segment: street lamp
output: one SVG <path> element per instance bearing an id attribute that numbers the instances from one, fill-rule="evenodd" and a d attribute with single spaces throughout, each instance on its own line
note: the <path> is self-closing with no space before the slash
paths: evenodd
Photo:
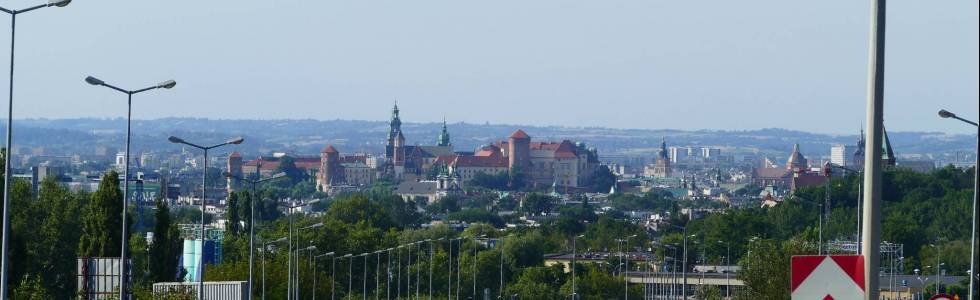
<path id="1" fill-rule="evenodd" d="M 202 146 L 188 142 L 180 138 L 171 135 L 168 139 L 171 143 L 182 144 L 202 150 L 204 154 L 203 158 L 203 170 L 202 183 L 201 202 L 200 206 L 201 210 L 201 249 L 204 249 L 205 237 L 206 194 L 207 176 L 207 170 L 208 166 L 207 161 L 209 150 L 227 145 L 236 145 L 240 144 L 245 140 L 241 137 L 234 138 L 225 142 L 209 146 Z M 200 265 L 198 269 L 199 276 L 198 293 L 198 299 L 203 300 L 204 292 L 204 269 L 205 265 L 203 261 L 203 252 L 201 255 Z M 172 83 L 168 83 L 172 88 Z"/>
<path id="2" fill-rule="evenodd" d="M 322 254 L 316 255 L 313 258 L 313 284 L 312 299 L 315 300 L 316 298 L 316 281 L 317 275 L 316 270 L 317 264 L 316 262 L 319 258 L 328 256 L 332 256 L 336 253 L 334 252 L 330 252 Z M 332 274 L 331 277 L 333 276 Z"/>
<path id="3" fill-rule="evenodd" d="M 857 205 L 856 209 L 857 213 L 857 227 L 855 243 L 855 255 L 859 255 L 861 247 L 861 224 L 863 200 L 863 183 L 858 183 L 858 188 Z M 834 168 L 840 169 L 846 171 L 843 173 L 851 172 L 856 174 L 861 172 L 844 166 L 838 165 L 831 163 L 826 164 L 827 168 L 826 170 L 828 178 L 827 191 L 828 189 L 828 198 L 829 196 L 830 179 L 829 181 L 830 174 Z M 827 203 L 829 204 L 829 200 Z M 828 219 L 829 222 L 829 216 Z"/>
<path id="4" fill-rule="evenodd" d="M 625 300 L 629 300 L 628 288 L 629 280 L 628 282 L 629 262 L 630 257 L 629 254 L 629 240 L 638 236 L 636 234 L 626 237 L 625 242 L 626 253 L 624 253 L 625 263 L 625 272 L 623 273 L 624 277 Z"/>
<path id="5" fill-rule="evenodd" d="M 295 264 L 294 272 L 295 276 L 295 281 L 292 282 L 294 287 L 293 291 L 294 299 L 300 299 L 300 280 L 301 276 L 300 267 L 300 251 L 310 250 L 311 251 L 316 249 L 316 247 L 312 245 L 308 247 L 303 249 L 297 249 L 294 256 Z M 321 222 L 307 226 L 303 227 L 296 230 L 298 235 L 301 230 L 313 229 L 321 227 L 325 224 Z M 299 243 L 298 238 L 295 243 L 297 248 L 299 247 Z"/>
<path id="6" fill-rule="evenodd" d="M 265 300 L 265 266 L 266 262 L 265 258 L 265 254 L 268 250 L 268 245 L 281 242 L 287 241 L 288 239 L 287 237 L 283 237 L 278 239 L 271 241 L 263 243 L 262 254 L 262 296 L 261 300 Z"/>
<path id="7" fill-rule="evenodd" d="M 250 247 L 249 256 L 249 275 L 248 279 L 249 291 L 252 294 L 254 278 L 253 276 L 254 242 L 255 209 L 255 201 L 258 196 L 256 192 L 256 185 L 259 183 L 287 176 L 284 172 L 277 173 L 271 177 L 257 180 L 252 180 L 237 176 L 228 172 L 222 172 L 223 176 L 227 178 L 245 182 L 250 184 L 251 191 L 250 208 L 249 235 L 249 243 Z"/>
<path id="8" fill-rule="evenodd" d="M 293 221 L 292 210 L 304 206 L 314 204 L 319 202 L 319 199 L 315 199 L 310 201 L 292 205 L 283 203 L 278 205 L 286 207 L 287 211 L 288 227 L 289 249 L 287 257 L 289 258 L 287 273 L 287 299 L 291 299 L 292 293 L 292 279 L 294 275 L 293 266 L 292 248 L 293 246 Z M 316 227 L 322 226 L 322 223 L 310 225 Z M 300 229 L 309 229 L 305 227 Z"/>
<path id="9" fill-rule="evenodd" d="M 0 10 L 11 15 L 11 33 L 10 70 L 8 108 L 8 112 L 6 132 L 6 146 L 7 152 L 5 156 L 3 199 L 3 215 L 2 244 L 0 263 L 0 300 L 7 299 L 8 282 L 7 278 L 8 262 L 9 221 L 10 209 L 9 196 L 11 172 L 11 164 L 13 105 L 14 69 L 15 37 L 16 17 L 18 14 L 45 7 L 55 6 L 59 7 L 63 7 L 69 4 L 72 0 L 49 0 L 47 4 L 38 5 L 20 10 L 12 10 L 0 7 Z"/>
<path id="10" fill-rule="evenodd" d="M 573 246 L 573 253 L 571 262 L 572 280 L 572 300 L 577 300 L 576 279 L 576 274 L 575 269 L 577 254 L 577 239 L 585 236 L 583 235 L 579 235 L 572 238 Z M 502 249 L 500 254 L 503 255 Z M 499 292 L 502 293 L 503 291 Z"/>
<path id="11" fill-rule="evenodd" d="M 136 90 L 127 90 L 109 84 L 92 76 L 89 76 L 84 79 L 87 83 L 98 86 L 103 86 L 118 91 L 127 95 L 127 119 L 126 146 L 124 168 L 124 179 L 122 221 L 122 232 L 120 268 L 120 274 L 127 274 L 125 269 L 126 265 L 126 258 L 128 235 L 127 217 L 129 190 L 129 168 L 130 156 L 131 134 L 131 126 L 132 96 L 135 94 L 155 89 L 161 88 L 172 89 L 177 83 L 173 80 L 168 80 L 156 85 Z M 122 276 L 120 283 L 119 295 L 120 299 L 125 299 L 127 280 L 126 276 Z M 254 244 L 250 244 L 250 249 L 254 248 Z"/>
<path id="12" fill-rule="evenodd" d="M 296 264 L 297 262 L 296 269 L 296 276 L 295 289 L 296 299 L 301 299 L 299 296 L 301 287 L 300 284 L 300 256 L 302 251 L 309 251 L 309 257 L 311 258 L 313 257 L 313 253 L 318 247 L 311 245 L 305 248 L 295 250 Z M 315 277 L 315 272 L 314 275 Z"/>
<path id="13" fill-rule="evenodd" d="M 731 268 L 730 259 L 730 255 L 731 246 L 730 242 L 723 241 L 719 240 L 718 243 L 722 243 L 726 245 L 727 249 L 726 250 L 726 263 L 725 261 L 726 266 L 725 270 L 726 276 L 726 299 L 730 298 L 730 291 L 731 287 L 730 276 Z"/>
<path id="14" fill-rule="evenodd" d="M 976 300 L 976 293 L 978 277 L 977 273 L 978 266 L 977 239 L 978 217 L 980 217 L 980 213 L 978 205 L 978 201 L 977 191 L 980 186 L 980 179 L 978 179 L 980 167 L 980 140 L 978 140 L 978 146 L 977 161 L 974 167 L 975 171 L 974 184 L 974 193 L 972 217 L 971 246 L 971 255 L 969 293 L 968 300 Z M 941 109 L 938 113 L 941 118 L 952 118 L 977 127 L 978 123 L 964 119 L 951 112 Z"/>
<path id="15" fill-rule="evenodd" d="M 432 286 L 432 277 L 433 265 L 432 261 L 433 253 L 433 243 L 431 242 L 435 241 L 438 242 L 443 240 L 445 238 L 438 238 L 440 239 L 431 240 L 433 239 L 428 239 L 425 241 L 429 242 L 429 268 L 428 285 L 429 283 L 428 290 L 428 299 L 431 300 L 433 291 Z"/>
<path id="16" fill-rule="evenodd" d="M 671 226 L 683 230 L 683 248 L 682 275 L 683 279 L 682 290 L 682 298 L 687 300 L 687 284 L 688 280 L 687 275 L 687 269 L 688 253 L 687 249 L 688 239 L 689 236 L 687 235 L 686 226 L 682 226 L 666 223 Z M 689 237 L 693 237 L 696 235 L 692 235 Z"/>

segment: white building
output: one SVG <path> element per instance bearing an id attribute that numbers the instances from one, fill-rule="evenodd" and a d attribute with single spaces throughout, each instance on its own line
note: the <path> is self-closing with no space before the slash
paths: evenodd
<path id="1" fill-rule="evenodd" d="M 831 147 L 831 156 L 830 160 L 832 164 L 843 166 L 851 166 L 854 154 L 857 150 L 856 146 L 850 145 L 836 144 Z"/>
<path id="2" fill-rule="evenodd" d="M 689 148 L 685 147 L 669 147 L 669 158 L 671 163 L 677 163 L 680 161 L 685 161 L 689 155 Z"/>

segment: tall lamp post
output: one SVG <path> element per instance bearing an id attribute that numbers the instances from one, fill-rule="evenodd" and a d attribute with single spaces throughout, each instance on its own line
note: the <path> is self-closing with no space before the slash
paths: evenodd
<path id="1" fill-rule="evenodd" d="M 296 250 L 294 258 L 296 267 L 293 269 L 295 273 L 295 279 L 293 282 L 294 289 L 293 293 L 294 299 L 300 299 L 300 288 L 301 290 L 300 281 L 301 276 L 300 269 L 300 251 L 311 251 L 316 249 L 316 247 L 312 245 L 306 248 Z M 301 230 L 313 229 L 321 227 L 325 224 L 319 222 L 314 224 L 300 228 L 296 230 L 298 235 Z M 297 248 L 299 247 L 298 237 L 295 243 Z"/>
<path id="2" fill-rule="evenodd" d="M 262 260 L 262 285 L 261 300 L 265 300 L 265 263 L 266 265 L 265 258 L 265 254 L 268 250 L 268 245 L 281 242 L 287 241 L 288 239 L 287 237 L 283 237 L 278 239 L 264 243 L 263 242 L 262 255 L 263 255 Z"/>
<path id="3" fill-rule="evenodd" d="M 978 265 L 977 240 L 978 217 L 980 217 L 978 213 L 978 199 L 977 192 L 980 181 L 978 181 L 978 169 L 980 169 L 980 140 L 978 140 L 978 146 L 977 161 L 974 167 L 975 171 L 974 184 L 974 197 L 973 201 L 971 241 L 971 261 L 969 273 L 970 277 L 969 290 L 969 300 L 976 300 L 976 293 L 978 277 L 980 274 L 977 274 Z M 951 112 L 944 110 L 940 110 L 938 114 L 943 118 L 952 118 L 977 127 L 979 123 L 964 119 Z"/>
<path id="4" fill-rule="evenodd" d="M 287 277 L 287 299 L 292 299 L 292 280 L 294 276 L 293 264 L 294 260 L 292 254 L 294 242 L 293 241 L 293 221 L 292 212 L 294 209 L 313 204 L 318 203 L 320 199 L 315 199 L 308 202 L 302 202 L 298 204 L 279 204 L 287 208 L 288 230 L 289 247 L 287 253 L 288 260 Z M 323 226 L 321 224 L 315 227 Z M 306 229 L 308 228 L 302 228 L 299 230 Z"/>
<path id="5" fill-rule="evenodd" d="M 576 281 L 576 274 L 575 269 L 577 254 L 577 244 L 576 242 L 578 238 L 584 237 L 584 235 L 580 235 L 573 237 L 572 241 L 573 249 L 573 253 L 571 262 L 572 284 L 572 300 L 577 300 Z M 500 291 L 501 295 L 502 295 L 503 291 Z M 501 256 L 503 253 L 501 249 Z"/>
<path id="6" fill-rule="evenodd" d="M 331 256 L 335 255 L 335 252 L 327 252 L 329 253 L 320 254 L 313 257 L 314 262 L 313 265 L 313 286 L 314 286 L 312 294 L 312 299 L 315 300 L 316 298 L 316 280 L 317 276 L 316 269 L 317 264 L 316 262 L 318 258 L 324 257 Z"/>
<path id="7" fill-rule="evenodd" d="M 250 185 L 251 198 L 249 202 L 250 204 L 249 238 L 249 244 L 250 248 L 249 255 L 249 270 L 248 285 L 249 293 L 253 294 L 253 286 L 254 278 L 253 274 L 254 246 L 255 208 L 255 202 L 258 197 L 256 191 L 256 187 L 259 183 L 287 176 L 284 172 L 277 173 L 271 177 L 257 180 L 252 180 L 232 174 L 228 172 L 222 172 L 223 176 L 227 178 L 249 183 Z"/>
<path id="8" fill-rule="evenodd" d="M 687 299 L 687 272 L 688 250 L 687 252 L 688 237 L 686 229 L 686 226 L 680 226 L 668 223 L 671 226 L 683 230 L 683 248 L 682 274 L 683 279 L 681 295 L 683 299 Z"/>
<path id="9" fill-rule="evenodd" d="M 201 201 L 200 205 L 201 211 L 201 248 L 203 252 L 206 234 L 205 233 L 206 196 L 207 174 L 207 160 L 209 150 L 227 145 L 236 145 L 240 144 L 245 140 L 241 137 L 235 138 L 222 143 L 209 146 L 203 146 L 188 142 L 180 138 L 171 135 L 168 139 L 171 143 L 182 144 L 202 150 L 204 154 L 202 184 Z M 197 271 L 199 274 L 198 278 L 199 282 L 198 287 L 198 299 L 203 300 L 204 292 L 204 271 L 205 265 L 203 261 L 203 253 L 201 253 L 201 260 Z"/>
<path id="10" fill-rule="evenodd" d="M 624 239 L 625 246 L 624 259 L 625 261 L 623 277 L 624 279 L 625 299 L 627 300 L 629 299 L 628 288 L 629 280 L 628 282 L 629 262 L 629 240 L 637 236 L 636 234 L 628 236 Z"/>
<path id="11" fill-rule="evenodd" d="M 128 208 L 129 186 L 129 171 L 131 136 L 131 126 L 132 96 L 135 94 L 160 88 L 171 89 L 177 84 L 174 80 L 168 80 L 153 86 L 135 90 L 127 90 L 109 84 L 92 76 L 89 76 L 84 79 L 89 84 L 97 86 L 103 86 L 118 91 L 127 95 L 127 120 L 126 143 L 124 170 L 124 179 L 122 221 L 122 229 L 120 274 L 123 274 L 121 281 L 120 279 L 119 299 L 126 299 L 125 295 L 127 290 L 126 256 L 128 236 L 127 214 Z M 254 244 L 250 244 L 250 248 L 254 248 Z"/>
<path id="12" fill-rule="evenodd" d="M 6 300 L 8 287 L 7 282 L 8 259 L 9 223 L 9 195 L 11 172 L 12 126 L 13 113 L 13 97 L 15 34 L 16 17 L 18 14 L 46 7 L 54 6 L 63 7 L 69 4 L 72 0 L 49 0 L 47 4 L 38 5 L 20 10 L 12 10 L 0 7 L 0 10 L 11 15 L 11 40 L 10 63 L 9 93 L 8 104 L 8 114 L 6 132 L 6 146 L 7 152 L 5 156 L 3 200 L 3 211 L 2 248 L 0 267 L 0 300 Z"/>

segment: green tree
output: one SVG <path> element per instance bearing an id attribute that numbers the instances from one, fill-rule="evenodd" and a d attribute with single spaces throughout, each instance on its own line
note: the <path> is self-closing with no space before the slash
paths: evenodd
<path id="1" fill-rule="evenodd" d="M 425 210 L 431 214 L 452 213 L 459 212 L 461 208 L 459 203 L 461 199 L 460 200 L 460 196 L 451 195 L 440 198 L 425 207 Z"/>
<path id="2" fill-rule="evenodd" d="M 591 188 L 593 192 L 602 193 L 606 193 L 610 191 L 612 186 L 617 183 L 617 178 L 615 174 L 605 165 L 601 165 L 594 171 L 592 183 Z"/>
<path id="3" fill-rule="evenodd" d="M 240 193 L 232 192 L 228 194 L 227 207 L 227 212 L 228 224 L 227 229 L 231 235 L 237 235 L 241 233 L 241 218 L 239 212 L 240 207 L 239 194 Z"/>
<path id="4" fill-rule="evenodd" d="M 526 196 L 522 204 L 521 210 L 527 213 L 532 215 L 536 215 L 550 212 L 554 205 L 555 199 L 552 197 L 539 193 L 531 193 Z"/>
<path id="5" fill-rule="evenodd" d="M 86 206 L 82 215 L 82 233 L 79 245 L 79 255 L 83 257 L 118 257 L 121 249 L 121 227 L 122 221 L 121 216 L 123 209 L 122 201 L 123 196 L 119 186 L 119 175 L 114 170 L 103 175 L 97 191 L 92 194 L 90 202 Z"/>
<path id="6" fill-rule="evenodd" d="M 167 282 L 175 280 L 177 276 L 177 266 L 182 246 L 179 235 L 179 231 L 175 224 L 171 223 L 169 208 L 165 201 L 157 198 L 155 210 L 155 218 L 154 237 L 153 242 L 150 247 L 150 272 L 152 280 L 158 282 Z"/>
<path id="7" fill-rule="evenodd" d="M 78 217 L 86 201 L 83 194 L 73 193 L 58 183 L 54 177 L 48 177 L 41 182 L 37 205 L 42 208 L 41 213 L 40 227 L 35 231 L 37 246 L 32 252 L 36 254 L 37 272 L 54 298 L 68 298 L 72 296 L 75 289 L 76 279 L 74 275 L 76 271 L 77 249 L 73 247 L 65 247 L 65 245 L 78 245 L 80 238 L 80 233 L 78 229 L 81 223 Z"/>
<path id="8" fill-rule="evenodd" d="M 792 255 L 816 254 L 816 244 L 800 239 L 793 239 L 783 242 L 768 240 L 757 240 L 749 245 L 749 254 L 739 261 L 742 272 L 737 273 L 739 279 L 745 283 L 745 289 L 736 294 L 738 299 L 790 299 L 790 266 Z"/>

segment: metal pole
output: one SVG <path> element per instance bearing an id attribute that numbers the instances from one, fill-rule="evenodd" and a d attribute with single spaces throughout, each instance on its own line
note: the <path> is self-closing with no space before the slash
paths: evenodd
<path id="1" fill-rule="evenodd" d="M 573 253 L 571 261 L 572 284 L 572 300 L 576 300 L 577 296 L 576 295 L 577 290 L 576 281 L 576 273 L 575 269 L 577 254 L 577 235 L 573 239 Z"/>
<path id="2" fill-rule="evenodd" d="M 858 204 L 856 209 L 858 214 L 857 217 L 857 227 L 855 254 L 860 256 L 861 252 L 861 248 L 862 232 L 861 234 L 862 226 L 862 217 L 863 195 L 864 191 L 863 186 L 863 182 L 859 183 L 859 187 Z"/>
<path id="3" fill-rule="evenodd" d="M 504 287 L 504 278 L 503 274 L 504 268 L 504 253 L 502 248 L 503 240 L 504 239 L 500 239 L 499 241 L 499 245 L 497 245 L 497 246 L 499 250 L 500 259 L 499 274 L 500 286 L 499 284 L 498 298 L 503 299 Z"/>
<path id="4" fill-rule="evenodd" d="M 407 243 L 407 253 L 406 276 L 406 290 L 408 298 L 411 298 L 411 287 L 412 289 L 411 278 L 412 252 L 411 253 L 413 243 Z"/>
<path id="5" fill-rule="evenodd" d="M 249 236 L 249 243 L 250 247 L 249 256 L 249 281 L 248 285 L 250 295 L 252 295 L 254 290 L 253 288 L 254 280 L 253 270 L 254 266 L 254 237 L 255 217 L 255 213 L 254 206 L 255 208 L 256 188 L 256 183 L 253 181 L 251 181 L 252 192 L 249 198 L 250 207 Z"/>
<path id="6" fill-rule="evenodd" d="M 332 258 L 331 273 L 331 300 L 335 300 L 335 287 L 336 279 L 335 266 L 337 257 L 335 254 Z"/>
<path id="7" fill-rule="evenodd" d="M 288 237 L 287 260 L 288 260 L 287 279 L 287 299 L 292 299 L 292 292 L 291 294 L 293 271 L 293 261 L 292 257 L 293 241 L 293 226 L 292 207 L 287 207 L 287 212 L 288 216 L 287 218 L 289 222 Z"/>
<path id="8" fill-rule="evenodd" d="M 731 287 L 730 276 L 731 269 L 730 258 L 731 258 L 730 253 L 730 243 L 727 244 L 726 257 L 726 299 L 730 299 L 730 291 Z"/>
<path id="9" fill-rule="evenodd" d="M 369 253 L 365 253 L 364 256 L 364 272 L 363 279 L 362 296 L 363 300 L 367 300 L 367 295 L 366 291 L 368 278 L 368 263 Z"/>
<path id="10" fill-rule="evenodd" d="M 420 266 L 416 266 L 416 299 L 420 299 L 421 276 L 421 270 Z M 423 257 L 422 241 L 418 241 L 418 248 L 416 253 L 417 257 L 417 264 L 420 264 Z"/>
<path id="11" fill-rule="evenodd" d="M 628 277 L 629 267 L 628 269 L 629 263 L 629 258 L 628 254 L 629 250 L 628 243 L 631 237 L 627 236 L 624 241 L 624 247 L 625 252 L 623 252 L 624 260 L 625 262 L 623 275 L 624 283 L 624 290 L 625 300 L 628 300 L 629 298 L 628 283 L 629 285 Z"/>
<path id="12" fill-rule="evenodd" d="M 978 277 L 980 277 L 978 273 L 977 242 L 978 217 L 980 217 L 980 213 L 978 213 L 978 189 L 980 189 L 980 162 L 980 139 L 978 139 L 977 159 L 974 168 L 975 172 L 974 183 L 974 190 L 972 219 L 971 244 L 971 257 L 969 291 L 968 300 L 976 300 L 977 286 Z M 978 136 L 980 136 L 980 131 L 978 131 Z"/>
<path id="13" fill-rule="evenodd" d="M 387 259 L 388 261 L 386 267 L 386 299 L 390 299 L 390 294 L 391 288 L 390 290 L 391 276 L 391 253 L 390 253 L 392 249 L 388 248 L 390 249 L 387 249 Z"/>
<path id="14" fill-rule="evenodd" d="M 457 274 L 456 279 L 456 300 L 461 299 L 460 295 L 461 287 L 461 279 L 462 275 L 461 272 L 462 246 L 462 238 L 457 238 L 458 242 L 457 253 L 457 266 L 456 270 Z"/>
<path id="15" fill-rule="evenodd" d="M 266 275 L 265 277 L 266 271 L 265 273 L 266 268 L 265 253 L 267 250 L 264 245 L 261 258 L 262 262 L 262 296 L 261 300 L 265 300 L 265 283 Z"/>
<path id="16" fill-rule="evenodd" d="M 313 271 L 312 278 L 313 276 L 312 295 L 312 300 L 316 300 L 316 289 L 317 285 L 316 284 L 317 274 L 316 270 L 317 264 L 312 252 L 311 253 L 312 267 Z"/>
<path id="17" fill-rule="evenodd" d="M 818 204 L 818 205 L 820 209 L 820 213 L 818 217 L 819 220 L 818 225 L 818 240 L 819 238 L 818 247 L 818 253 L 819 255 L 823 255 L 823 236 L 822 232 L 823 218 L 824 205 L 822 204 Z"/>
<path id="18" fill-rule="evenodd" d="M 682 273 L 683 280 L 682 287 L 682 299 L 688 299 L 687 294 L 687 284 L 688 280 L 687 275 L 687 259 L 688 261 L 687 245 L 688 237 L 686 231 L 686 226 L 683 233 L 684 234 L 683 243 L 683 250 Z"/>
<path id="19" fill-rule="evenodd" d="M 401 289 L 400 278 L 401 280 L 401 246 L 398 247 L 396 247 L 396 253 L 397 257 L 396 261 L 397 265 L 396 271 L 397 269 L 396 280 L 396 299 L 402 298 L 400 293 Z"/>
<path id="20" fill-rule="evenodd" d="M 452 238 L 448 239 L 449 244 L 448 251 L 448 267 L 449 273 L 448 284 L 448 291 L 447 298 L 448 300 L 452 300 L 452 245 Z"/>
<path id="21" fill-rule="evenodd" d="M 10 67 L 8 109 L 8 113 L 6 133 L 6 148 L 4 172 L 3 203 L 3 221 L 2 244 L 2 260 L 0 270 L 0 299 L 6 300 L 8 287 L 8 262 L 9 236 L 11 231 L 9 222 L 10 208 L 9 194 L 11 182 L 12 130 L 13 95 L 14 69 L 15 37 L 16 11 L 11 14 L 11 38 Z"/>
<path id="22" fill-rule="evenodd" d="M 120 274 L 121 274 L 119 297 L 121 299 L 126 299 L 127 281 L 126 255 L 128 240 L 127 216 L 129 189 L 129 166 L 130 156 L 131 134 L 131 117 L 132 93 L 128 91 L 127 108 L 127 125 L 125 158 L 124 167 L 124 193 L 122 201 L 123 202 L 121 216 L 122 214 L 122 229 L 121 252 Z"/>
<path id="23" fill-rule="evenodd" d="M 199 274 L 198 293 L 198 300 L 204 300 L 204 273 L 205 263 L 203 259 L 204 257 L 204 253 L 206 237 L 205 225 L 206 205 L 206 193 L 207 171 L 208 166 L 207 161 L 209 148 L 204 148 L 202 185 L 201 202 L 201 249 L 199 262 L 200 264 L 198 270 Z"/>
<path id="24" fill-rule="evenodd" d="M 864 258 L 864 278 L 866 289 L 865 300 L 877 300 L 879 296 L 879 281 L 881 218 L 882 147 L 884 92 L 884 65 L 886 5 L 886 0 L 871 0 L 872 7 L 871 12 L 869 54 L 869 74 L 867 108 L 867 126 L 869 130 L 869 143 L 866 142 L 865 155 L 864 200 L 862 251 Z"/>
<path id="25" fill-rule="evenodd" d="M 473 300 L 476 300 L 477 294 L 477 262 L 477 251 L 476 246 L 474 246 L 473 253 L 473 263 L 472 268 L 473 276 Z"/>
<path id="26" fill-rule="evenodd" d="M 428 289 L 428 299 L 431 300 L 432 298 L 432 278 L 433 262 L 432 264 L 433 249 L 432 240 L 428 240 L 429 246 L 429 256 L 428 254 L 429 262 L 429 273 L 428 280 L 429 284 Z"/>
<path id="27" fill-rule="evenodd" d="M 677 261 L 676 263 L 677 254 L 677 250 L 675 245 L 672 252 L 672 268 L 671 277 L 672 275 L 671 282 L 672 280 L 670 294 L 672 300 L 676 295 L 676 288 L 677 282 L 676 273 Z"/>
<path id="28" fill-rule="evenodd" d="M 349 268 L 349 273 L 348 290 L 347 299 L 351 299 L 352 297 L 352 282 L 353 284 L 352 271 L 353 261 L 354 257 L 353 256 L 349 256 L 348 258 L 349 262 L 348 264 Z"/>
<path id="29" fill-rule="evenodd" d="M 380 251 L 379 251 L 374 254 L 378 255 L 376 257 L 376 283 L 375 288 L 376 300 L 380 300 L 380 257 L 382 252 Z"/>

